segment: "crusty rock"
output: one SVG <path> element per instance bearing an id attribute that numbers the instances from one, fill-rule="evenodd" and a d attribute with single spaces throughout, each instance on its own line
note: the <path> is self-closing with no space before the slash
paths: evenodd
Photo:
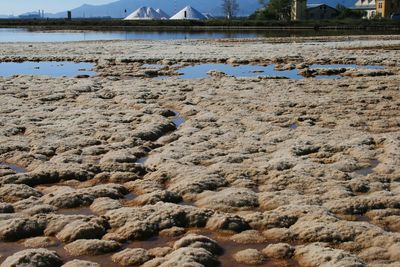
<path id="1" fill-rule="evenodd" d="M 107 211 L 117 209 L 122 207 L 121 203 L 117 200 L 106 197 L 102 197 L 104 198 L 99 198 L 95 199 L 93 203 L 91 204 L 90 209 L 95 213 L 101 215 L 105 214 Z"/>
<path id="2" fill-rule="evenodd" d="M 165 203 L 160 202 L 154 205 L 150 205 L 139 207 L 124 208 L 108 211 L 105 215 L 110 218 L 109 222 L 111 227 L 116 231 L 107 234 L 104 238 L 111 240 L 123 241 L 148 237 L 156 234 L 161 230 L 170 228 L 175 226 L 182 227 L 203 227 L 212 213 L 211 211 L 199 209 L 193 207 L 176 205 L 177 204 Z"/>
<path id="3" fill-rule="evenodd" d="M 216 192 L 210 192 L 208 191 L 204 192 L 198 196 L 199 200 L 195 202 L 197 206 L 208 208 L 212 208 L 217 210 L 226 211 L 238 210 L 245 209 L 254 208 L 258 206 L 258 201 L 257 194 L 250 190 L 242 188 L 229 188 Z"/>
<path id="4" fill-rule="evenodd" d="M 46 216 L 46 226 L 44 232 L 44 234 L 48 236 L 52 236 L 56 235 L 61 231 L 62 231 L 64 227 L 70 223 L 77 221 L 90 221 L 93 217 L 94 216 L 76 215 L 68 215 L 54 214 L 50 214 Z"/>
<path id="5" fill-rule="evenodd" d="M 194 234 L 189 234 L 175 242 L 173 247 L 175 250 L 184 247 L 203 248 L 209 251 L 214 254 L 219 254 L 222 250 L 222 249 L 218 244 L 217 242 L 205 236 Z"/>
<path id="6" fill-rule="evenodd" d="M 162 190 L 164 191 L 158 190 L 160 191 L 156 191 L 149 193 L 141 195 L 135 198 L 133 202 L 136 204 L 141 205 L 155 204 L 160 201 L 165 202 L 178 203 L 182 201 L 182 197 L 180 196 L 176 193 L 169 191 Z"/>
<path id="7" fill-rule="evenodd" d="M 142 264 L 152 259 L 153 257 L 145 250 L 140 248 L 132 249 L 128 248 L 124 250 L 113 255 L 112 258 L 113 261 L 123 266 L 133 266 L 131 265 L 137 266 Z"/>
<path id="8" fill-rule="evenodd" d="M 163 257 L 172 252 L 174 250 L 170 247 L 157 247 L 148 250 L 149 255 L 156 257 Z"/>
<path id="9" fill-rule="evenodd" d="M 68 262 L 61 266 L 64 267 L 100 267 L 100 264 L 88 261 L 80 260 L 73 260 Z"/>
<path id="10" fill-rule="evenodd" d="M 233 235 L 230 239 L 231 240 L 237 243 L 246 244 L 257 243 L 261 243 L 266 241 L 266 238 L 259 232 L 255 230 L 246 230 L 248 231 L 244 231 L 238 234 Z"/>
<path id="11" fill-rule="evenodd" d="M 355 255 L 349 253 L 342 250 L 329 248 L 320 243 L 314 243 L 309 245 L 297 247 L 295 253 L 295 258 L 301 266 L 308 266 L 312 267 L 323 266 L 351 266 L 362 267 L 367 266 L 364 262 Z"/>
<path id="12" fill-rule="evenodd" d="M 233 255 L 235 256 L 233 256 L 236 261 L 243 264 L 254 265 L 258 265 L 263 263 L 266 259 L 264 255 L 257 250 L 255 249 L 247 249 L 238 252 Z"/>
<path id="13" fill-rule="evenodd" d="M 38 221 L 34 219 L 22 218 L 16 218 L 12 219 L 0 220 L 0 240 L 5 241 L 15 241 L 23 238 L 27 238 L 37 236 L 42 234 L 45 228 L 45 224 Z"/>
<path id="14" fill-rule="evenodd" d="M 185 228 L 179 227 L 170 227 L 172 228 L 165 229 L 161 231 L 160 231 L 159 235 L 161 236 L 170 237 L 182 236 L 181 235 L 185 234 L 186 231 Z"/>
<path id="15" fill-rule="evenodd" d="M 164 257 L 156 260 L 153 264 L 157 262 L 157 265 L 146 265 L 147 267 L 154 266 L 164 267 L 181 266 L 216 266 L 218 263 L 217 259 L 212 253 L 205 249 L 199 248 L 184 247 L 178 249 Z"/>
<path id="16" fill-rule="evenodd" d="M 281 259 L 290 259 L 294 254 L 295 248 L 290 245 L 286 243 L 279 243 L 275 244 L 271 244 L 262 250 L 262 253 L 266 256 L 270 258 Z"/>
<path id="17" fill-rule="evenodd" d="M 30 248 L 45 248 L 49 247 L 54 246 L 57 244 L 57 241 L 49 237 L 33 237 L 35 238 L 30 238 L 25 240 L 24 242 L 24 246 Z"/>
<path id="18" fill-rule="evenodd" d="M 28 198 L 32 196 L 37 197 L 39 197 L 43 195 L 38 191 L 31 187 L 27 185 L 19 184 L 5 184 L 0 187 L 0 200 L 6 202 L 14 202 Z"/>
<path id="19" fill-rule="evenodd" d="M 123 198 L 124 194 L 128 193 L 127 189 L 120 185 L 116 184 L 106 184 L 92 187 L 75 190 L 68 188 L 61 188 L 53 193 L 47 194 L 43 198 L 44 203 L 55 206 L 61 208 L 73 208 L 81 206 L 86 206 L 91 204 L 96 198 L 105 197 L 109 197 L 114 199 Z"/>
<path id="20" fill-rule="evenodd" d="M 69 254 L 73 256 L 88 255 L 97 255 L 109 253 L 117 251 L 121 246 L 122 245 L 114 241 L 110 241 L 91 239 L 80 239 L 68 244 L 64 248 Z"/>
<path id="21" fill-rule="evenodd" d="M 57 267 L 62 265 L 62 260 L 55 252 L 44 249 L 29 249 L 20 251 L 5 259 L 5 260 L 0 266 L 2 267 L 25 266 L 30 266 L 53 267 Z"/>
<path id="22" fill-rule="evenodd" d="M 221 230 L 228 230 L 236 232 L 240 232 L 249 229 L 250 227 L 243 217 L 239 217 L 241 216 L 227 214 L 219 213 L 215 213 L 207 222 L 206 228 L 214 231 Z"/>
<path id="23" fill-rule="evenodd" d="M 39 204 L 27 209 L 22 210 L 21 212 L 28 215 L 44 214 L 53 213 L 57 211 L 57 208 L 53 206 L 45 204 Z"/>
<path id="24" fill-rule="evenodd" d="M 103 218 L 93 218 L 89 220 L 77 220 L 70 223 L 65 226 L 56 236 L 60 240 L 64 242 L 71 242 L 80 239 L 92 239 L 101 238 L 106 232 L 108 228 L 108 222 Z"/>

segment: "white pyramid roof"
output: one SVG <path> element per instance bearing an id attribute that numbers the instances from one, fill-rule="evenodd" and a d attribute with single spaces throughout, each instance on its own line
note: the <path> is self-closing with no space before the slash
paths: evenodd
<path id="1" fill-rule="evenodd" d="M 159 13 L 162 19 L 168 19 L 171 17 L 169 15 L 162 10 L 161 9 L 157 9 L 156 12 Z"/>
<path id="2" fill-rule="evenodd" d="M 125 20 L 157 20 L 162 18 L 162 16 L 157 11 L 150 7 L 140 7 L 140 8 L 136 10 L 124 19 Z"/>
<path id="3" fill-rule="evenodd" d="M 172 17 L 169 19 L 174 20 L 200 20 L 207 19 L 204 15 L 192 7 L 191 6 L 187 6 Z"/>

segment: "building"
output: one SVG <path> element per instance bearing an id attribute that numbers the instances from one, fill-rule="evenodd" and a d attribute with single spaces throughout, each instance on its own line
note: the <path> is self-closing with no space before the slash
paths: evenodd
<path id="1" fill-rule="evenodd" d="M 375 17 L 376 15 L 376 1 L 374 0 L 358 0 L 355 4 L 354 8 L 353 9 L 355 10 L 364 11 L 366 14 L 364 18 L 369 19 L 371 19 Z"/>
<path id="2" fill-rule="evenodd" d="M 174 20 L 204 20 L 208 18 L 205 16 L 197 10 L 190 6 L 187 6 L 172 17 L 169 19 Z"/>
<path id="3" fill-rule="evenodd" d="M 400 1 L 396 0 L 376 0 L 376 14 L 378 17 L 387 18 L 391 18 L 400 12 Z"/>
<path id="4" fill-rule="evenodd" d="M 306 20 L 307 10 L 307 0 L 294 0 L 292 1 L 291 14 L 291 19 L 294 21 Z"/>
<path id="5" fill-rule="evenodd" d="M 307 16 L 306 14 L 307 19 L 314 20 L 335 19 L 338 15 L 338 10 L 332 7 L 325 4 L 309 4 L 311 5 L 307 5 Z"/>

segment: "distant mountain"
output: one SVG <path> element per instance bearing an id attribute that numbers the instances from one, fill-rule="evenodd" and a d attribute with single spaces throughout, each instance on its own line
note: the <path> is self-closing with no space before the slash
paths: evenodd
<path id="1" fill-rule="evenodd" d="M 120 0 L 109 4 L 96 6 L 85 4 L 72 10 L 72 17 L 105 17 L 122 18 L 143 6 L 148 6 L 157 9 L 159 8 L 163 10 L 171 16 L 189 4 L 201 12 L 211 14 L 214 16 L 224 15 L 221 6 L 222 0 L 176 0 L 176 7 L 173 0 L 165 1 L 167 0 Z M 239 8 L 238 16 L 248 16 L 260 7 L 259 0 L 238 0 Z M 55 14 L 51 14 L 50 17 L 66 17 L 66 11 Z"/>
<path id="2" fill-rule="evenodd" d="M 185 6 L 190 5 L 200 11 L 200 12 L 210 14 L 214 16 L 219 16 L 224 15 L 221 6 L 222 0 L 176 0 L 176 7 L 173 0 L 120 0 L 109 4 L 99 5 L 98 6 L 85 4 L 72 10 L 72 16 L 76 18 L 87 17 L 85 18 L 96 17 L 106 17 L 121 18 L 125 17 L 137 9 L 143 6 L 149 6 L 156 9 L 160 8 L 171 16 L 185 7 Z M 237 0 L 239 5 L 239 9 L 238 16 L 248 16 L 258 9 L 260 5 L 258 0 Z M 334 7 L 338 4 L 341 4 L 350 7 L 354 6 L 356 0 L 308 0 L 308 4 L 313 4 L 324 3 Z M 45 14 L 46 17 L 55 18 L 61 18 L 66 17 L 67 11 L 63 11 L 55 14 Z"/>

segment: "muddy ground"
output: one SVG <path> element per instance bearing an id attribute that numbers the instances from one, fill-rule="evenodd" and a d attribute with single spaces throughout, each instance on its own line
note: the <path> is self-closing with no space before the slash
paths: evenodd
<path id="1" fill-rule="evenodd" d="M 307 38 L 276 40 L 263 39 L 236 41 L 120 41 L 53 44 L 5 44 L 0 47 L 0 61 L 51 60 L 89 61 L 95 63 L 97 74 L 91 77 L 63 78 L 16 76 L 0 79 L 0 266 L 61 266 L 238 266 L 400 266 L 400 50 L 397 36 L 313 39 Z M 201 62 L 214 62 L 236 64 L 275 64 L 282 69 L 297 69 L 310 76 L 309 64 L 341 64 L 382 65 L 383 69 L 345 69 L 340 72 L 341 79 L 316 79 L 312 77 L 298 80 L 257 77 L 246 78 L 230 77 L 218 72 L 204 79 L 184 80 L 177 77 L 180 67 Z M 163 66 L 141 66 L 145 63 L 156 63 Z M 165 79 L 153 79 L 165 75 L 172 77 Z"/>

